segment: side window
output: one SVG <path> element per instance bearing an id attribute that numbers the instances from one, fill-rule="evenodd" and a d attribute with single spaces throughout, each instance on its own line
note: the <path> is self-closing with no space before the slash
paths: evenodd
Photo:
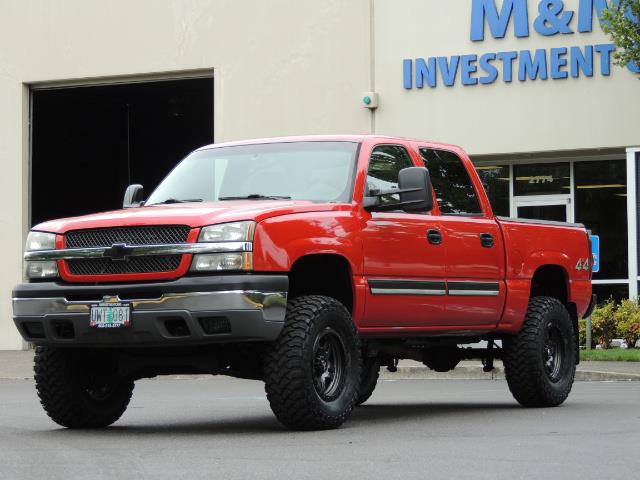
<path id="1" fill-rule="evenodd" d="M 367 176 L 366 189 L 367 193 L 372 190 L 380 190 L 398 188 L 398 174 L 402 169 L 414 166 L 412 161 L 407 151 L 404 147 L 396 145 L 381 145 L 374 148 L 371 155 Z M 381 198 L 381 204 L 387 204 L 394 203 L 399 201 L 399 195 L 388 195 Z"/>
<path id="2" fill-rule="evenodd" d="M 468 214 L 475 214 L 482 213 L 474 187 L 467 171 L 459 157 L 452 152 L 423 148 L 420 153 L 430 173 L 431 181 L 434 189 L 441 214 L 445 215 Z"/>

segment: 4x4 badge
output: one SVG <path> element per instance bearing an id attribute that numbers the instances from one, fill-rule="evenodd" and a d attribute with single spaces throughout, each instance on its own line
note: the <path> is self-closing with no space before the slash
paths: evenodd
<path id="1" fill-rule="evenodd" d="M 575 267 L 577 271 L 585 270 L 585 271 L 590 269 L 590 262 L 588 258 L 584 260 L 580 258 L 577 263 Z"/>

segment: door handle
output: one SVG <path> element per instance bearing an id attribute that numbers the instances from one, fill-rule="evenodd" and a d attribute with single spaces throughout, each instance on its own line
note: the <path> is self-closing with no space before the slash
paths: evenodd
<path id="1" fill-rule="evenodd" d="M 440 231 L 435 229 L 429 229 L 427 232 L 427 238 L 429 243 L 435 245 L 440 245 L 442 242 L 442 236 Z"/>
<path id="2" fill-rule="evenodd" d="M 482 246 L 486 248 L 492 248 L 494 245 L 494 239 L 492 235 L 487 233 L 481 233 L 480 236 L 480 241 Z"/>

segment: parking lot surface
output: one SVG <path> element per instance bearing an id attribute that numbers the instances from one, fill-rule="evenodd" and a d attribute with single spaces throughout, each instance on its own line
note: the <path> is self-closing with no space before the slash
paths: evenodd
<path id="1" fill-rule="evenodd" d="M 382 381 L 369 403 L 357 409 L 349 421 L 339 430 L 316 432 L 291 432 L 282 428 L 271 413 L 261 383 L 223 378 L 207 380 L 147 380 L 138 382 L 129 409 L 117 423 L 103 431 L 68 431 L 52 423 L 40 408 L 31 380 L 0 380 L 0 479 L 34 478 L 203 478 L 214 479 L 355 478 L 414 479 L 453 478 L 494 479 L 543 478 L 548 479 L 633 478 L 640 468 L 640 382 L 579 382 L 563 407 L 551 409 L 522 409 L 512 398 L 504 381 L 446 380 L 416 380 Z"/>

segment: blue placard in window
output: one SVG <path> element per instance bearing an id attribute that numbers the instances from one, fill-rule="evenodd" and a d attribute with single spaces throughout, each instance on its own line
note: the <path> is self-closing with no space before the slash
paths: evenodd
<path id="1" fill-rule="evenodd" d="M 593 260 L 592 263 L 592 271 L 595 273 L 599 272 L 599 259 L 600 247 L 599 236 L 595 235 L 590 236 Z"/>

